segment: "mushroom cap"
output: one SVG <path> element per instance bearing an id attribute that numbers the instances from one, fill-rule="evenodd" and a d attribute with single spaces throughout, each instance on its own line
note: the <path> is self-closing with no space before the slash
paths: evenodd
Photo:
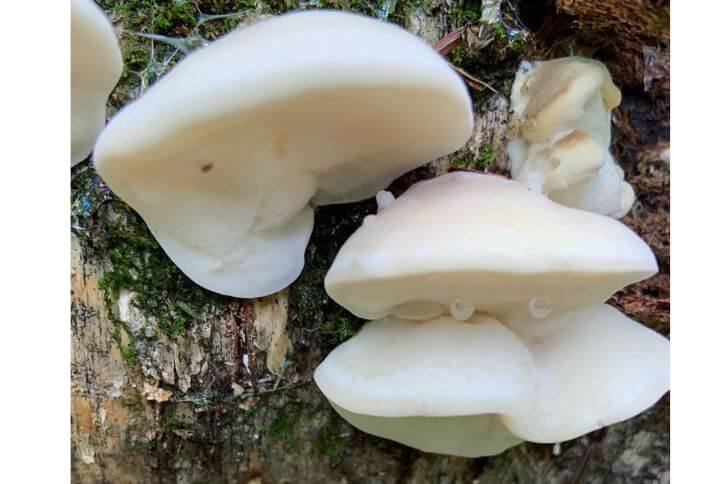
<path id="1" fill-rule="evenodd" d="M 241 297 L 261 296 L 286 287 L 301 272 L 305 245 L 312 228 L 309 205 L 350 202 L 370 197 L 402 173 L 462 146 L 472 131 L 472 108 L 465 85 L 442 57 L 419 39 L 398 27 L 354 14 L 329 11 L 308 11 L 283 15 L 231 33 L 186 57 L 139 99 L 124 108 L 109 124 L 95 146 L 95 165 L 110 188 L 142 215 L 175 263 L 197 283 L 216 292 Z M 281 233 L 296 243 L 272 243 Z"/>
<path id="2" fill-rule="evenodd" d="M 570 184 L 565 188 L 554 190 L 548 193 L 549 198 L 563 205 L 617 218 L 621 218 L 628 212 L 635 200 L 635 196 L 631 185 L 624 181 L 624 173 L 608 152 L 604 151 L 605 161 L 601 167 L 590 177 L 585 178 L 578 182 Z"/>
<path id="3" fill-rule="evenodd" d="M 123 66 L 121 53 L 113 27 L 101 8 L 91 0 L 72 0 L 71 5 L 71 164 L 74 165 L 87 157 L 92 150 L 94 144 L 106 121 L 106 100 L 121 76 Z"/>
<path id="4" fill-rule="evenodd" d="M 382 417 L 443 417 L 507 412 L 515 405 L 519 405 L 521 414 L 529 408 L 533 392 L 528 382 L 532 379 L 532 358 L 527 348 L 514 333 L 494 319 L 478 314 L 466 323 L 445 315 L 423 323 L 392 316 L 365 324 L 358 334 L 333 350 L 315 371 L 314 378 L 321 391 L 337 405 L 351 412 Z"/>
<path id="5" fill-rule="evenodd" d="M 521 159 L 513 164 L 513 178 L 524 183 L 530 189 L 543 192 L 547 194 L 554 190 L 563 189 L 580 182 L 585 181 L 599 171 L 608 159 L 608 152 L 593 138 L 585 130 L 577 129 L 551 144 L 539 143 L 531 146 L 528 150 L 524 151 Z M 512 155 L 518 156 L 518 153 L 511 150 Z"/>
<path id="6" fill-rule="evenodd" d="M 503 416 L 505 427 L 524 440 L 545 443 L 565 441 L 635 416 L 653 405 L 669 390 L 669 341 L 663 336 L 629 318 L 605 303 L 541 320 L 509 323 L 509 327 L 528 348 L 534 359 L 535 371 L 535 404 L 529 413 L 518 414 L 518 407 Z"/>
<path id="7" fill-rule="evenodd" d="M 636 415 L 655 403 L 669 389 L 669 342 L 664 337 L 626 317 L 614 308 L 600 304 L 541 320 L 505 324 L 478 314 L 469 322 L 461 322 L 447 316 L 423 323 L 391 317 L 365 324 L 360 333 L 335 349 L 316 370 L 314 377 L 318 386 L 342 416 L 361 429 L 423 450 L 469 456 L 486 455 L 498 448 L 506 448 L 520 439 L 545 443 L 561 442 Z M 440 443 L 432 436 L 436 431 L 443 435 Z M 501 420 L 502 426 L 492 423 L 491 417 Z"/>
<path id="8" fill-rule="evenodd" d="M 532 300 L 548 298 L 553 313 L 602 302 L 622 287 L 653 275 L 657 270 L 656 260 L 649 247 L 631 230 L 616 220 L 554 203 L 541 193 L 529 191 L 524 185 L 494 175 L 455 172 L 416 184 L 376 216 L 368 216 L 362 225 L 341 248 L 325 279 L 326 292 L 337 302 L 359 317 L 375 319 L 391 314 L 414 319 L 432 318 L 459 304 L 504 318 L 527 316 Z"/>
<path id="9" fill-rule="evenodd" d="M 520 136 L 531 142 L 546 142 L 558 133 L 577 128 L 584 128 L 599 140 L 605 148 L 609 145 L 611 129 L 610 111 L 621 103 L 621 93 L 612 81 L 610 73 L 603 64 L 595 60 L 579 57 L 568 57 L 535 63 L 524 63 L 517 73 L 512 90 L 512 105 L 515 113 L 520 119 Z"/>

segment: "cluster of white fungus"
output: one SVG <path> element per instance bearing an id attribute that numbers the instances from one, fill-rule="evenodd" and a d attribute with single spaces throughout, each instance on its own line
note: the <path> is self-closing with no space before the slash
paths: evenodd
<path id="1" fill-rule="evenodd" d="M 328 295 L 356 315 L 372 320 L 357 335 L 334 350 L 316 370 L 315 381 L 337 411 L 359 429 L 426 451 L 470 457 L 496 454 L 524 440 L 543 443 L 561 442 L 636 415 L 655 403 L 669 389 L 668 340 L 603 303 L 620 288 L 653 275 L 658 268 L 650 248 L 628 228 L 612 218 L 560 205 L 518 183 L 492 175 L 457 172 L 418 183 L 360 227 L 343 246 L 324 280 Z"/>
<path id="2" fill-rule="evenodd" d="M 579 57 L 570 57 L 542 62 L 523 62 L 516 75 L 511 94 L 515 133 L 508 146 L 511 176 L 533 190 L 545 193 L 553 200 L 564 205 L 619 218 L 627 213 L 636 199 L 631 185 L 624 181 L 624 172 L 615 162 L 609 151 L 611 135 L 611 111 L 620 104 L 621 94 L 604 65 L 596 61 Z"/>
<path id="3" fill-rule="evenodd" d="M 401 28 L 361 16 L 329 11 L 287 14 L 232 33 L 186 57 L 139 99 L 121 110 L 100 135 L 93 150 L 96 167 L 112 190 L 139 212 L 171 259 L 193 280 L 212 291 L 240 297 L 263 296 L 288 286 L 300 273 L 316 205 L 351 202 L 376 195 L 379 213 L 368 216 L 339 252 L 324 281 L 331 298 L 358 316 L 372 320 L 354 337 L 334 350 L 315 371 L 315 380 L 338 413 L 359 429 L 427 451 L 471 457 L 496 454 L 522 441 L 559 442 L 634 416 L 656 402 L 668 389 L 668 340 L 603 303 L 620 288 L 653 275 L 658 269 L 650 248 L 625 225 L 597 213 L 619 217 L 631 206 L 634 194 L 609 154 L 610 114 L 621 96 L 603 65 L 577 57 L 523 66 L 513 87 L 513 108 L 518 118 L 518 137 L 509 144 L 514 182 L 490 174 L 454 173 L 415 184 L 398 199 L 382 189 L 402 173 L 463 146 L 473 127 L 472 103 L 461 79 L 433 49 Z M 85 159 L 104 123 L 104 103 L 121 71 L 120 53 L 111 25 L 91 0 L 72 0 L 72 162 Z"/>

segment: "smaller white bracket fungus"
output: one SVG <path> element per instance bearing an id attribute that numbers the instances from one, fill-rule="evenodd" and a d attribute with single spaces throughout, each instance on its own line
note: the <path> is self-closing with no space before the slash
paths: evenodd
<path id="1" fill-rule="evenodd" d="M 571 57 L 535 63 L 523 62 L 518 71 L 513 85 L 511 99 L 517 133 L 508 146 L 512 177 L 525 183 L 530 189 L 546 193 L 554 200 L 565 205 L 619 218 L 628 212 L 634 200 L 634 193 L 630 185 L 624 181 L 624 174 L 608 151 L 611 137 L 611 111 L 620 103 L 621 95 L 605 66 L 593 60 L 577 57 Z"/>
<path id="2" fill-rule="evenodd" d="M 71 5 L 71 164 L 74 165 L 85 159 L 91 152 L 94 144 L 106 121 L 106 100 L 121 76 L 123 66 L 121 53 L 113 27 L 101 8 L 91 0 L 72 0 Z"/>
<path id="3" fill-rule="evenodd" d="M 445 316 L 426 322 L 418 322 L 392 317 L 367 323 L 357 335 L 335 349 L 317 369 L 314 376 L 316 383 L 342 417 L 360 429 L 425 451 L 470 457 L 496 454 L 524 440 L 545 443 L 561 442 L 636 415 L 655 403 L 669 388 L 669 343 L 665 338 L 626 317 L 614 308 L 601 304 L 533 322 L 504 324 L 477 313 L 467 324 Z"/>
<path id="4" fill-rule="evenodd" d="M 411 319 L 429 319 L 445 312 L 465 318 L 474 312 L 484 312 L 506 319 L 532 317 L 534 311 L 542 317 L 605 301 L 620 288 L 653 275 L 657 270 L 656 260 L 649 247 L 625 225 L 611 218 L 557 204 L 540 193 L 530 191 L 522 184 L 493 175 L 457 172 L 417 183 L 378 214 L 371 216 L 342 246 L 325 279 L 326 292 L 337 302 L 359 317 L 377 319 L 392 314 Z"/>
<path id="5" fill-rule="evenodd" d="M 374 195 L 402 173 L 461 147 L 471 135 L 473 121 L 471 101 L 463 81 L 429 45 L 399 27 L 362 16 L 332 11 L 307 11 L 283 15 L 231 33 L 186 57 L 138 100 L 124 108 L 109 124 L 97 142 L 93 160 L 108 186 L 142 216 L 168 255 L 193 281 L 215 292 L 240 297 L 258 297 L 278 291 L 293 282 L 303 268 L 305 247 L 313 227 L 313 206 L 362 200 Z M 378 198 L 386 206 L 388 195 Z"/>

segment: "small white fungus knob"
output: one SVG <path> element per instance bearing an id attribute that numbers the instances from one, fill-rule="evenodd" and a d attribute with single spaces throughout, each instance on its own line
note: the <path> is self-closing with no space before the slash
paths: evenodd
<path id="1" fill-rule="evenodd" d="M 384 190 L 379 190 L 376 195 L 376 200 L 378 207 L 378 212 L 380 212 L 391 206 L 395 202 L 395 198 L 391 192 Z"/>

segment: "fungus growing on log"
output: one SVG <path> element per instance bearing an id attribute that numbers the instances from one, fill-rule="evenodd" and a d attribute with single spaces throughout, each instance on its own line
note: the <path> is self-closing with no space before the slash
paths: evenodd
<path id="1" fill-rule="evenodd" d="M 103 11 L 91 0 L 72 0 L 71 5 L 71 164 L 74 165 L 85 159 L 91 152 L 94 144 L 106 121 L 106 100 L 121 76 L 123 66 L 121 53 L 113 27 Z"/>
<path id="2" fill-rule="evenodd" d="M 557 443 L 635 416 L 655 403 L 669 388 L 669 340 L 602 303 L 621 287 L 655 274 L 657 267 L 651 249 L 628 228 L 612 218 L 560 205 L 518 183 L 492 175 L 456 172 L 416 184 L 396 200 L 381 194 L 376 198 L 385 202 L 377 216 L 370 216 L 342 247 L 325 279 L 326 290 L 333 299 L 357 315 L 371 319 L 356 336 L 335 349 L 316 370 L 314 380 L 341 416 L 362 430 L 426 451 L 469 457 L 494 455 L 522 441 Z"/>
<path id="3" fill-rule="evenodd" d="M 620 103 L 621 95 L 604 64 L 577 56 L 535 63 L 523 62 L 516 75 L 512 90 L 511 99 L 516 133 L 508 145 L 512 177 L 526 184 L 530 189 L 545 193 L 553 200 L 565 205 L 619 218 L 625 215 L 631 207 L 635 199 L 632 187 L 624 181 L 624 174 L 609 152 L 611 133 L 611 111 Z"/>
<path id="4" fill-rule="evenodd" d="M 529 191 L 524 185 L 498 176 L 464 172 L 453 172 L 415 185 L 375 215 L 370 215 L 341 248 L 325 278 L 325 287 L 332 299 L 359 317 L 377 319 L 391 314 L 410 319 L 428 319 L 444 313 L 457 317 L 469 305 L 475 311 L 485 311 L 497 317 L 527 316 L 547 305 L 553 313 L 604 302 L 620 288 L 656 274 L 657 264 L 651 249 L 632 230 L 614 219 L 557 204 L 538 192 Z"/>
<path id="5" fill-rule="evenodd" d="M 372 196 L 401 174 L 461 147 L 470 136 L 473 123 L 471 101 L 463 82 L 442 57 L 422 41 L 399 27 L 358 15 L 329 11 L 307 11 L 280 16 L 233 32 L 186 57 L 136 101 L 123 109 L 109 124 L 96 145 L 94 159 L 99 172 L 111 188 L 143 217 L 167 254 L 196 283 L 218 293 L 240 297 L 258 297 L 278 291 L 294 281 L 303 268 L 305 248 L 313 228 L 313 206 L 358 201 Z"/>

